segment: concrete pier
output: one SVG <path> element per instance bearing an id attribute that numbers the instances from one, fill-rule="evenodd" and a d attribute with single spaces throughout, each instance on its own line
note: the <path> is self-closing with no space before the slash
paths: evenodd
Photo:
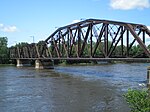
<path id="1" fill-rule="evenodd" d="M 35 68 L 38 69 L 53 69 L 54 67 L 54 62 L 51 60 L 41 60 L 37 59 L 35 62 Z"/>
<path id="2" fill-rule="evenodd" d="M 25 60 L 17 59 L 16 62 L 17 60 L 17 65 L 15 66 L 20 67 L 31 66 L 31 64 L 30 60 Z"/>
<path id="3" fill-rule="evenodd" d="M 148 67 L 147 68 L 147 86 L 150 87 L 150 66 Z"/>

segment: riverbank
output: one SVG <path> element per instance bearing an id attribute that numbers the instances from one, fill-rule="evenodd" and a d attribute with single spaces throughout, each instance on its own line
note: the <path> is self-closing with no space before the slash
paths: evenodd
<path id="1" fill-rule="evenodd" d="M 15 66 L 15 64 L 0 64 L 1 67 L 6 66 L 6 67 L 9 66 Z"/>
<path id="2" fill-rule="evenodd" d="M 139 64 L 142 63 L 150 63 L 150 62 L 146 61 L 142 62 L 143 61 L 136 61 L 138 62 L 134 61 L 136 62 L 132 61 L 86 61 L 88 62 L 80 61 L 82 62 L 77 61 L 73 61 L 69 62 L 68 60 L 68 62 L 64 61 L 59 61 L 61 62 L 57 62 L 55 63 L 54 61 L 54 65 L 65 66 L 91 66 L 95 65 L 93 66 L 108 64 L 126 64 L 139 63 Z"/>

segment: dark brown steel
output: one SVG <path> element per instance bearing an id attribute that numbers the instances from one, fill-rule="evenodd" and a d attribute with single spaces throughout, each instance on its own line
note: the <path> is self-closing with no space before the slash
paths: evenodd
<path id="1" fill-rule="evenodd" d="M 148 49 L 147 49 L 145 44 L 143 42 L 138 35 L 139 34 L 135 34 L 137 33 L 133 30 L 133 26 L 131 24 L 127 24 L 128 27 L 127 27 L 130 31 L 131 33 L 138 42 L 140 46 L 141 46 L 144 51 L 148 56 L 150 59 L 150 53 Z"/>
<path id="2" fill-rule="evenodd" d="M 126 42 L 127 49 L 126 47 L 127 50 L 125 51 L 127 52 L 126 55 L 128 58 L 129 56 L 129 45 L 130 47 L 129 42 L 129 30 L 127 30 L 127 35 L 126 33 L 127 37 L 127 42 L 126 40 L 127 44 Z"/>
<path id="3" fill-rule="evenodd" d="M 35 58 L 44 59 L 68 59 L 66 60 L 73 59 L 87 59 L 98 60 L 103 58 L 107 59 L 111 59 L 115 58 L 119 60 L 120 58 L 124 58 L 129 59 L 129 57 L 132 58 L 136 58 L 136 56 L 134 56 L 130 55 L 131 50 L 133 45 L 139 45 L 142 49 L 144 52 L 144 57 L 150 58 L 150 53 L 145 44 L 146 42 L 146 37 L 150 37 L 150 30 L 145 26 L 146 25 L 121 22 L 105 20 L 92 19 L 88 19 L 83 21 L 62 27 L 59 28 L 53 33 L 44 41 L 42 41 L 36 44 L 29 44 L 25 46 L 18 47 L 14 47 L 10 48 L 10 57 L 13 59 L 22 58 L 27 59 L 37 59 Z M 116 51 L 118 46 L 120 46 L 120 53 L 116 55 Z"/>

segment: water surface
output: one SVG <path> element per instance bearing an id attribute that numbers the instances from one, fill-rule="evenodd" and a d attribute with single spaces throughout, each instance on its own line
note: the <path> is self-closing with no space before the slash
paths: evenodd
<path id="1" fill-rule="evenodd" d="M 139 83 L 145 83 L 146 79 L 146 69 L 149 64 L 137 63 L 132 64 L 110 64 L 94 66 L 56 66 L 54 70 L 35 70 L 33 67 L 29 68 L 17 68 L 14 66 L 10 66 L 0 67 L 0 110 L 3 112 L 121 112 L 128 112 L 129 108 L 121 95 L 129 88 L 140 88 Z"/>

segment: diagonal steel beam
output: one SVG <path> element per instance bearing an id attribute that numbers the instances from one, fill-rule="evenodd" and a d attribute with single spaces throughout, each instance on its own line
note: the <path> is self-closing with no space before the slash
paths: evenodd
<path id="1" fill-rule="evenodd" d="M 121 27 L 122 26 L 120 26 L 117 31 L 117 32 L 114 37 L 113 39 L 110 47 L 108 52 L 109 54 L 112 48 L 113 48 L 113 44 L 114 44 L 117 37 L 120 31 Z M 109 55 L 110 57 L 110 54 Z"/>
<path id="2" fill-rule="evenodd" d="M 137 41 L 141 47 L 150 59 L 150 53 L 148 49 L 147 49 L 145 44 L 143 42 L 138 35 L 134 30 L 131 24 L 126 24 L 127 27 L 133 36 Z"/>
<path id="3" fill-rule="evenodd" d="M 101 39 L 104 33 L 105 27 L 106 27 L 104 23 L 101 29 L 97 40 L 93 54 L 94 57 L 94 53 L 95 54 L 98 47 L 101 41 Z M 104 56 L 105 55 L 105 51 L 104 53 L 103 49 L 100 50 L 103 52 Z"/>
<path id="4" fill-rule="evenodd" d="M 64 37 L 64 35 L 63 37 L 61 32 L 60 31 L 60 36 L 62 39 L 62 43 L 65 50 L 65 52 L 68 58 L 68 52 L 70 51 L 67 51 L 66 44 Z M 69 40 L 68 39 L 68 41 L 69 41 Z"/>
<path id="5" fill-rule="evenodd" d="M 56 42 L 54 38 L 53 37 L 53 41 L 56 52 L 58 57 L 60 58 L 60 54 L 61 55 L 58 49 L 57 43 Z"/>
<path id="6" fill-rule="evenodd" d="M 136 40 L 135 37 L 134 39 L 130 45 L 128 49 L 129 51 L 131 49 Z M 139 36 L 141 32 L 141 29 L 137 35 Z"/>
<path id="7" fill-rule="evenodd" d="M 118 39 L 115 45 L 111 50 L 108 55 L 108 57 L 112 55 L 113 52 L 117 46 L 119 42 L 123 37 L 123 35 L 126 30 L 125 28 L 121 33 L 121 34 Z"/>
<path id="8" fill-rule="evenodd" d="M 144 28 L 146 32 L 149 36 L 150 38 L 150 31 L 147 26 L 143 25 Z"/>
<path id="9" fill-rule="evenodd" d="M 79 53 L 79 57 L 82 55 L 86 44 L 87 44 L 87 41 L 91 27 L 91 25 L 89 25 L 89 26 L 86 33 L 83 44 L 81 50 L 80 55 Z"/>
<path id="10" fill-rule="evenodd" d="M 74 37 L 71 31 L 70 33 L 72 34 L 70 34 L 71 38 L 70 38 L 72 42 L 71 41 L 72 44 L 70 46 L 70 51 L 69 56 L 71 56 L 72 50 L 75 42 L 75 38 L 77 34 L 77 30 L 76 28 L 74 35 Z"/>

